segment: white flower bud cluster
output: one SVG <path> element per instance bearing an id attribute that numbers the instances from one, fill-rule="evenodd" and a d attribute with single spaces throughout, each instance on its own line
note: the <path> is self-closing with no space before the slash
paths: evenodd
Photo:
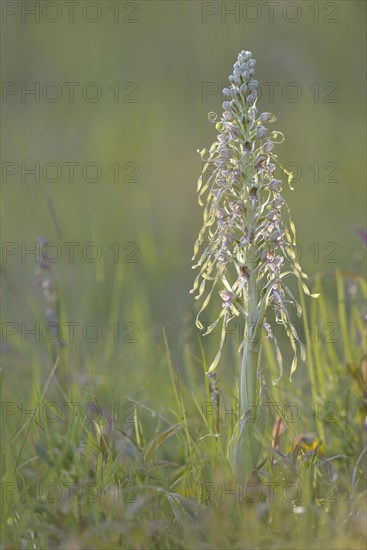
<path id="1" fill-rule="evenodd" d="M 258 116 L 256 106 L 258 82 L 254 79 L 256 62 L 249 51 L 242 51 L 234 65 L 233 74 L 229 77 L 230 87 L 223 90 L 226 100 L 223 104 L 224 113 L 216 125 L 218 136 L 209 151 L 203 150 L 199 152 L 205 163 L 198 183 L 199 203 L 204 207 L 203 198 L 205 194 L 204 222 L 195 245 L 195 267 L 200 269 L 191 292 L 198 291 L 196 300 L 207 294 L 198 313 L 196 324 L 200 329 L 204 329 L 200 316 L 211 300 L 213 292 L 222 299 L 222 307 L 217 320 L 208 327 L 206 334 L 211 332 L 222 321 L 222 330 L 219 351 L 209 370 L 213 371 L 218 364 L 228 322 L 242 313 L 247 319 L 250 280 L 256 283 L 256 306 L 259 312 L 258 321 L 262 324 L 266 322 L 265 313 L 269 306 L 275 311 L 276 321 L 284 324 L 292 337 L 292 346 L 295 352 L 291 372 L 296 369 L 296 352 L 294 340 L 298 339 L 289 326 L 288 303 L 294 304 L 300 316 L 302 310 L 284 282 L 284 277 L 293 273 L 298 278 L 305 292 L 310 294 L 303 280 L 307 278 L 294 258 L 295 231 L 285 200 L 281 195 L 284 176 L 291 184 L 291 175 L 283 169 L 273 151 L 276 145 L 284 140 L 283 133 L 269 130 L 266 125 L 276 120 L 273 114 L 265 112 Z M 273 175 L 279 171 L 278 179 Z M 206 290 L 208 282 L 212 287 Z"/>

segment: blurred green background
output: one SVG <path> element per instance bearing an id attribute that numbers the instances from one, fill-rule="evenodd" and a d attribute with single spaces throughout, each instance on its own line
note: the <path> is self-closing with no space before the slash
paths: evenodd
<path id="1" fill-rule="evenodd" d="M 99 323 L 103 331 L 96 372 L 105 376 L 106 388 L 116 383 L 116 390 L 145 400 L 154 393 L 162 401 L 161 380 L 168 375 L 161 362 L 164 326 L 171 351 L 178 368 L 182 367 L 187 341 L 199 356 L 198 332 L 194 325 L 195 303 L 189 292 L 194 276 L 191 265 L 194 241 L 201 226 L 202 210 L 197 204 L 196 182 L 202 168 L 197 148 L 209 147 L 215 138 L 215 128 L 207 119 L 209 111 L 221 112 L 221 90 L 241 49 L 251 50 L 257 62 L 257 75 L 262 91 L 258 110 L 273 112 L 279 118 L 273 127 L 284 132 L 287 140 L 276 149 L 282 164 L 297 163 L 295 192 L 285 191 L 298 232 L 302 266 L 309 275 L 336 268 L 355 269 L 356 252 L 363 255 L 363 244 L 355 230 L 365 225 L 365 6 L 362 1 L 314 2 L 273 2 L 234 2 L 166 1 L 106 2 L 78 2 L 72 23 L 66 6 L 60 1 L 60 12 L 40 1 L 40 22 L 23 11 L 35 2 L 4 2 L 2 30 L 2 241 L 32 247 L 39 235 L 59 244 L 64 254 L 55 265 L 61 293 L 65 320 Z M 48 306 L 34 287 L 35 257 L 22 258 L 20 252 L 4 259 L 2 322 L 34 323 L 37 307 L 41 312 Z M 3 343 L 3 361 L 10 385 L 26 389 L 36 363 L 46 373 L 51 361 L 44 342 L 34 343 L 31 336 L 24 345 L 18 337 Z M 79 330 L 69 352 L 69 369 L 74 375 L 88 373 L 98 345 L 84 341 Z M 64 168 L 58 182 L 36 181 L 28 174 L 21 181 L 23 161 L 29 168 L 39 161 L 41 169 L 51 161 Z M 122 342 L 128 331 L 122 328 L 119 342 L 111 344 L 111 323 L 138 323 L 138 344 Z M 87 242 L 97 242 L 103 258 L 95 263 L 87 261 L 80 251 Z M 103 172 L 98 182 L 84 181 L 82 167 L 88 162 L 97 163 Z M 84 85 L 94 81 L 103 93 L 99 101 L 89 102 L 81 95 Z M 123 249 L 124 244 L 134 242 L 139 247 L 136 264 L 122 261 L 132 249 Z M 40 82 L 39 103 L 32 96 L 21 97 L 22 82 L 30 89 Z M 79 242 L 74 262 L 69 262 L 64 242 Z M 76 161 L 75 181 L 70 183 L 65 162 Z M 66 82 L 76 82 L 74 102 L 69 101 Z M 120 182 L 114 182 L 110 165 L 120 164 Z M 116 264 L 111 247 L 119 242 L 122 256 Z M 49 195 L 61 234 L 57 232 L 47 201 Z M 52 81 L 63 91 L 59 100 L 52 102 L 55 90 Z M 17 175 L 7 175 L 8 166 L 5 162 L 18 166 Z M 205 346 L 211 356 L 217 344 L 215 337 Z M 133 168 L 126 163 L 135 163 L 134 181 L 123 181 Z M 20 92 L 8 95 L 8 83 L 15 83 Z M 114 101 L 117 83 L 120 91 L 119 101 Z M 274 82 L 274 98 L 268 92 Z"/>

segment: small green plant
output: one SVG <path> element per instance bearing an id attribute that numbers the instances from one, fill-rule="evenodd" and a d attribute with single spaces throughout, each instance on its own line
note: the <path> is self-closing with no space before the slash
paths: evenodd
<path id="1" fill-rule="evenodd" d="M 233 434 L 230 447 L 230 459 L 235 473 L 245 483 L 258 462 L 261 446 L 260 441 L 263 428 L 258 422 L 250 421 L 251 409 L 261 406 L 261 390 L 259 366 L 264 336 L 274 342 L 279 372 L 278 381 L 283 373 L 282 354 L 266 316 L 272 310 L 275 316 L 275 322 L 284 326 L 294 352 L 290 372 L 291 378 L 297 366 L 297 356 L 305 357 L 304 347 L 290 320 L 289 306 L 294 306 L 299 317 L 303 311 L 285 281 L 293 274 L 299 282 L 301 291 L 311 295 L 305 282 L 307 277 L 296 260 L 296 233 L 287 204 L 281 194 L 284 179 L 291 185 L 292 175 L 281 166 L 274 151 L 275 145 L 285 140 L 281 132 L 267 129 L 267 125 L 275 121 L 274 115 L 264 111 L 259 117 L 256 106 L 258 82 L 254 78 L 256 65 L 251 52 L 241 51 L 229 80 L 231 86 L 222 90 L 227 99 L 223 104 L 224 111 L 220 120 L 216 122 L 217 138 L 208 151 L 199 151 L 204 164 L 198 184 L 199 204 L 204 206 L 203 198 L 206 193 L 203 225 L 195 245 L 194 268 L 200 268 L 192 292 L 198 291 L 196 299 L 205 297 L 198 313 L 196 323 L 201 330 L 205 328 L 199 317 L 218 292 L 222 302 L 218 318 L 206 328 L 206 335 L 221 325 L 219 350 L 207 373 L 212 374 L 218 365 L 228 325 L 232 319 L 243 315 L 245 328 L 240 349 L 242 353 L 242 365 L 240 373 L 239 401 L 241 409 L 241 418 Z M 211 112 L 209 118 L 215 122 L 217 116 Z"/>

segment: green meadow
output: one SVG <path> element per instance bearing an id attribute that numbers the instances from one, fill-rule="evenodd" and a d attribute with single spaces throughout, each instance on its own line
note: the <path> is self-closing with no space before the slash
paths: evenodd
<path id="1" fill-rule="evenodd" d="M 366 480 L 367 317 L 365 183 L 365 4 L 359 1 L 309 2 L 96 1 L 98 2 L 2 2 L 2 133 L 1 156 L 2 179 L 1 432 L 1 549 L 305 549 L 364 549 L 367 535 Z M 275 329 L 285 368 L 280 381 L 276 353 L 271 340 L 265 340 L 261 360 L 261 382 L 266 400 L 259 466 L 245 485 L 235 479 L 228 458 L 229 441 L 239 417 L 238 388 L 244 326 L 240 318 L 229 327 L 214 381 L 205 374 L 218 349 L 220 331 L 204 336 L 194 324 L 198 306 L 190 292 L 196 273 L 191 267 L 194 247 L 204 213 L 197 200 L 197 180 L 204 165 L 197 151 L 211 146 L 217 135 L 208 113 L 222 114 L 223 92 L 239 51 L 252 50 L 260 89 L 258 111 L 270 111 L 278 118 L 274 127 L 284 132 L 285 141 L 277 147 L 278 160 L 293 174 L 293 191 L 283 188 L 297 231 L 297 257 L 317 299 L 301 296 L 302 317 L 291 316 L 307 352 L 290 381 L 292 349 L 282 326 Z M 216 319 L 216 309 L 209 307 L 202 318 L 208 325 Z M 297 281 L 289 286 L 299 296 Z"/>

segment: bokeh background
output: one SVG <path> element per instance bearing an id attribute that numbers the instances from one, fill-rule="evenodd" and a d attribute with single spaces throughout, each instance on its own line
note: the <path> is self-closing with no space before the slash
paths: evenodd
<path id="1" fill-rule="evenodd" d="M 165 402 L 163 382 L 168 376 L 164 359 L 163 326 L 177 370 L 183 370 L 189 363 L 201 378 L 199 334 L 194 325 L 195 303 L 189 292 L 194 278 L 191 263 L 194 242 L 201 226 L 202 210 L 197 204 L 196 182 L 202 168 L 197 149 L 211 146 L 216 132 L 207 115 L 211 111 L 221 114 L 221 92 L 240 50 L 251 50 L 257 62 L 257 75 L 262 91 L 258 110 L 273 112 L 279 118 L 273 127 L 284 132 L 287 140 L 276 149 L 281 162 L 296 169 L 295 191 L 285 191 L 297 229 L 303 269 L 310 275 L 337 268 L 360 271 L 364 245 L 356 230 L 365 226 L 365 12 L 364 1 L 310 2 L 230 2 L 162 1 L 115 2 L 79 2 L 72 17 L 63 2 L 4 2 L 2 8 L 2 241 L 32 248 L 39 235 L 59 244 L 63 254 L 55 265 L 65 321 L 98 323 L 103 332 L 99 344 L 86 341 L 78 327 L 74 344 L 67 344 L 68 373 L 72 377 L 88 375 L 97 350 L 96 381 L 107 396 L 113 387 L 118 394 L 150 402 Z M 3 290 L 2 321 L 32 325 L 49 307 L 34 282 L 35 256 L 16 254 L 3 258 Z M 2 343 L 7 392 L 24 396 L 36 369 L 45 379 L 53 361 L 47 341 L 35 342 L 31 335 L 22 342 L 19 334 Z M 236 341 L 232 337 L 224 350 L 223 370 L 234 371 Z M 103 255 L 98 262 L 88 261 L 80 251 L 87 242 L 96 242 Z M 45 181 L 41 170 L 48 163 L 56 163 L 63 168 L 58 182 Z M 102 172 L 99 182 L 86 181 L 81 168 L 88 163 L 97 163 Z M 98 101 L 89 101 L 81 94 L 86 84 L 96 82 L 102 94 Z M 30 167 L 40 162 L 40 182 L 24 172 L 21 162 Z M 21 96 L 21 87 L 33 88 L 38 81 L 40 88 L 39 102 L 32 95 Z M 137 343 L 124 342 L 129 332 L 128 322 L 137 323 Z M 78 242 L 74 262 L 70 262 L 64 242 Z M 210 360 L 217 344 L 215 335 L 204 346 Z M 71 183 L 65 162 L 76 162 L 75 180 Z M 110 325 L 120 322 L 120 338 L 115 343 Z M 74 102 L 69 100 L 67 82 L 76 82 Z M 39 21 L 25 12 L 39 3 Z M 120 164 L 119 181 L 115 181 L 111 165 Z M 55 90 L 52 81 L 62 90 L 61 97 L 53 102 Z M 116 243 L 120 246 L 120 261 L 113 261 Z M 9 166 L 18 168 L 14 176 L 7 172 Z M 129 263 L 129 252 L 139 261 Z M 85 92 L 95 95 L 93 85 Z M 49 180 L 55 176 L 51 166 Z M 269 91 L 274 82 L 274 97 Z"/>

